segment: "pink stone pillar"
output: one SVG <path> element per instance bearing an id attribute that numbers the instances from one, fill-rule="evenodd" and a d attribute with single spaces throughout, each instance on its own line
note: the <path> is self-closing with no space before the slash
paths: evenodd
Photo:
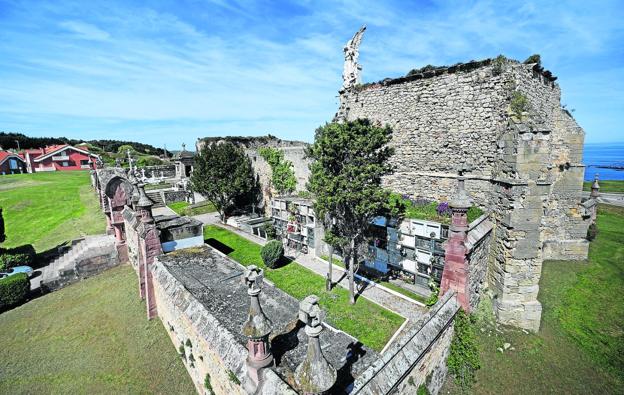
<path id="1" fill-rule="evenodd" d="M 249 265 L 246 270 L 243 279 L 248 288 L 248 294 L 250 297 L 250 305 L 248 317 L 242 328 L 242 333 L 247 339 L 248 356 L 246 360 L 247 374 L 250 380 L 245 385 L 248 393 L 254 393 L 258 387 L 261 369 L 272 366 L 273 362 L 273 356 L 270 348 L 269 337 L 272 330 L 272 326 L 271 322 L 264 314 L 259 300 L 259 296 L 263 282 L 263 270 L 253 265 Z"/>
<path id="2" fill-rule="evenodd" d="M 451 224 L 449 228 L 450 233 L 449 238 L 445 243 L 445 261 L 440 290 L 440 295 L 444 295 L 447 291 L 452 290 L 457 292 L 458 301 L 462 307 L 466 312 L 470 312 L 471 308 L 470 303 L 469 264 L 467 257 L 468 251 L 466 246 L 468 226 L 467 213 L 472 204 L 464 189 L 464 178 L 461 174 L 458 178 L 458 190 L 457 195 L 449 203 L 452 213 Z"/>

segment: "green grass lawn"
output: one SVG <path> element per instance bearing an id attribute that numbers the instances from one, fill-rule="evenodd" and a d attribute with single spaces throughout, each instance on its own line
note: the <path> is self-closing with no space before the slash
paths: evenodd
<path id="1" fill-rule="evenodd" d="M 183 365 L 160 320 L 146 321 L 145 304 L 138 298 L 136 274 L 129 265 L 111 269 L 99 275 L 34 300 L 22 306 L 0 315 L 0 349 L 4 350 L 4 357 L 0 358 L 0 393 L 11 394 L 76 393 L 105 394 L 128 393 L 195 394 L 195 388 Z"/>
<path id="2" fill-rule="evenodd" d="M 104 233 L 106 224 L 104 214 L 100 211 L 98 199 L 90 185 L 89 173 L 85 171 L 73 171 L 69 172 L 51 172 L 0 176 L 0 205 L 3 209 L 7 238 L 2 247 L 13 247 L 25 244 L 33 244 L 37 252 L 42 252 L 66 241 L 85 235 Z"/>
<path id="3" fill-rule="evenodd" d="M 482 367 L 478 373 L 474 392 L 481 394 L 515 393 L 520 394 L 564 393 L 569 394 L 624 393 L 624 304 L 621 299 L 624 294 L 624 209 L 600 205 L 598 219 L 599 234 L 590 247 L 589 264 L 584 262 L 545 262 L 542 271 L 539 298 L 543 306 L 541 330 L 536 334 L 526 334 L 521 331 L 501 327 L 502 333 L 497 332 L 492 324 L 493 318 L 487 299 L 478 311 L 482 318 L 477 330 L 482 362 Z M 515 349 L 501 353 L 496 350 L 508 341 Z M 453 386 L 447 380 L 447 388 Z"/>
<path id="4" fill-rule="evenodd" d="M 599 181 L 600 188 L 600 192 L 609 193 L 624 193 L 624 181 L 610 181 L 607 180 L 603 181 Z M 591 181 L 587 181 L 583 183 L 583 189 L 586 191 L 591 191 L 591 186 L 593 182 Z"/>
<path id="5" fill-rule="evenodd" d="M 225 229 L 215 226 L 206 226 L 204 230 L 204 237 L 210 245 L 210 239 L 214 239 L 232 249 L 228 256 L 245 266 L 254 265 L 264 268 L 266 278 L 273 282 L 281 289 L 297 299 L 301 300 L 312 293 L 319 296 L 321 305 L 327 313 L 327 320 L 335 327 L 348 333 L 357 338 L 365 345 L 377 351 L 381 351 L 385 345 L 404 321 L 402 317 L 362 297 L 358 298 L 355 305 L 350 305 L 348 291 L 338 286 L 330 292 L 325 291 L 325 278 L 294 262 L 276 269 L 267 269 L 263 263 L 260 254 L 261 246 Z"/>
<path id="6" fill-rule="evenodd" d="M 188 202 L 179 202 L 169 203 L 168 206 L 170 208 L 178 214 L 181 215 L 191 216 L 215 212 L 217 211 L 213 204 L 207 201 L 204 201 L 191 206 Z"/>
<path id="7" fill-rule="evenodd" d="M 421 303 L 426 303 L 428 298 L 417 294 L 395 284 L 388 281 L 383 280 L 379 278 L 369 278 L 373 276 L 371 276 L 362 275 L 367 278 L 379 284 L 384 286 L 412 299 Z M 333 257 L 332 264 L 340 267 L 345 269 L 345 266 L 341 259 L 335 256 Z M 329 256 L 324 255 L 320 257 L 326 261 L 329 261 Z"/>

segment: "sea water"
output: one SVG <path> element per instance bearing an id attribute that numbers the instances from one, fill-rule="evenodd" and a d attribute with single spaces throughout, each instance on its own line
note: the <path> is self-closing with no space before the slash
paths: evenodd
<path id="1" fill-rule="evenodd" d="M 618 143 L 591 143 L 585 144 L 584 149 L 583 162 L 586 166 L 584 179 L 587 181 L 593 180 L 597 172 L 600 180 L 624 180 L 624 169 L 619 170 L 603 168 L 599 166 L 618 166 L 624 168 L 624 142 Z"/>

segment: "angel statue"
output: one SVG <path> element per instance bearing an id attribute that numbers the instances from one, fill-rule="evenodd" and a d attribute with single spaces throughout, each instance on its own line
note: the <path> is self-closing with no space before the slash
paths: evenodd
<path id="1" fill-rule="evenodd" d="M 360 75 L 361 67 L 358 63 L 359 53 L 359 46 L 361 42 L 363 34 L 366 29 L 364 24 L 347 43 L 343 49 L 345 62 L 342 76 L 343 80 L 343 89 L 348 89 L 360 83 Z"/>

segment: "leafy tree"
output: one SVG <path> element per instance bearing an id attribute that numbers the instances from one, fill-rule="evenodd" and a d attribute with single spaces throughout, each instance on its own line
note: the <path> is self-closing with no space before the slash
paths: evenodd
<path id="1" fill-rule="evenodd" d="M 221 220 L 225 221 L 227 212 L 238 199 L 251 194 L 256 184 L 250 160 L 241 148 L 227 142 L 222 144 L 206 144 L 201 151 L 195 158 L 195 165 L 191 180 L 193 189 L 203 195 L 207 200 L 213 204 L 219 213 Z"/>
<path id="2" fill-rule="evenodd" d="M 128 144 L 126 144 L 119 146 L 117 149 L 117 153 L 124 155 L 128 155 L 127 154 L 128 149 L 132 155 L 133 154 L 136 152 L 133 146 Z"/>
<path id="3" fill-rule="evenodd" d="M 267 161 L 271 168 L 272 172 L 271 183 L 273 187 L 280 196 L 294 192 L 296 185 L 296 179 L 293 168 L 293 164 L 289 161 L 285 160 L 283 151 L 275 148 L 268 147 L 259 149 L 259 154 Z"/>
<path id="4" fill-rule="evenodd" d="M 308 190 L 317 197 L 314 208 L 318 218 L 322 218 L 330 238 L 335 244 L 341 248 L 348 263 L 350 300 L 355 304 L 354 285 L 354 266 L 357 262 L 357 246 L 363 246 L 371 221 L 386 211 L 389 194 L 381 186 L 382 176 L 391 173 L 387 161 L 394 151 L 388 145 L 392 131 L 389 127 L 378 127 L 365 120 L 360 119 L 352 122 L 326 124 L 315 131 L 315 143 L 309 147 L 307 154 L 313 161 L 310 166 L 311 174 Z"/>

